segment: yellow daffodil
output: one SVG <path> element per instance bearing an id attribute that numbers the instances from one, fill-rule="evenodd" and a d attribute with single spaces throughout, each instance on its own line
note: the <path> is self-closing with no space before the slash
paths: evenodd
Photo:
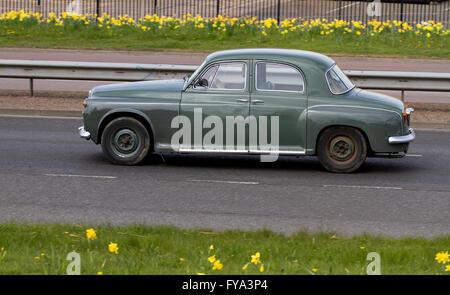
<path id="1" fill-rule="evenodd" d="M 94 240 L 96 237 L 96 233 L 94 229 L 92 228 L 88 229 L 86 231 L 86 236 L 88 240 Z"/>
<path id="2" fill-rule="evenodd" d="M 446 272 L 449 271 L 450 273 L 450 264 L 446 266 L 445 270 Z"/>
<path id="3" fill-rule="evenodd" d="M 214 263 L 216 260 L 215 255 L 213 255 L 209 257 L 208 260 L 210 263 Z"/>
<path id="4" fill-rule="evenodd" d="M 442 252 L 437 253 L 435 257 L 435 260 L 439 263 L 445 264 L 450 261 L 450 256 L 447 250 L 446 252 L 442 251 L 440 251 Z"/>
<path id="5" fill-rule="evenodd" d="M 179 259 L 181 262 L 185 260 L 184 258 L 179 258 Z"/>
<path id="6" fill-rule="evenodd" d="M 201 272 L 197 273 L 197 275 L 205 275 L 205 273 L 199 273 Z"/>
<path id="7" fill-rule="evenodd" d="M 248 266 L 248 263 L 246 264 L 242 267 L 243 270 L 247 270 Z"/>
<path id="8" fill-rule="evenodd" d="M 259 272 L 264 272 L 264 265 L 261 265 L 259 270 L 261 271 Z"/>
<path id="9" fill-rule="evenodd" d="M 361 246 L 360 249 L 363 250 L 366 248 L 363 246 Z"/>
<path id="10" fill-rule="evenodd" d="M 260 258 L 260 254 L 261 253 L 257 252 L 253 255 L 251 255 L 251 263 L 254 263 L 256 265 L 260 263 L 261 263 Z"/>
<path id="11" fill-rule="evenodd" d="M 113 253 L 118 254 L 119 246 L 118 248 L 117 243 L 110 242 L 110 245 L 109 243 L 108 248 L 109 252 Z"/>
<path id="12" fill-rule="evenodd" d="M 315 273 L 319 270 L 315 268 L 314 268 L 311 270 Z"/>
<path id="13" fill-rule="evenodd" d="M 216 270 L 221 270 L 223 268 L 223 264 L 219 261 L 221 260 L 216 260 L 213 265 L 213 268 L 211 269 Z"/>
<path id="14" fill-rule="evenodd" d="M 97 272 L 97 275 L 103 275 L 103 272 Z"/>
<path id="15" fill-rule="evenodd" d="M 210 245 L 209 248 L 210 251 L 214 250 L 214 245 Z"/>

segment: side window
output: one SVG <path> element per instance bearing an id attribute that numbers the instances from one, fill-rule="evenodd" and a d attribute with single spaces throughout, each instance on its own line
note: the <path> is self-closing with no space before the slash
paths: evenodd
<path id="1" fill-rule="evenodd" d="M 224 63 L 220 64 L 211 84 L 209 84 L 211 89 L 241 90 L 245 89 L 246 79 L 246 63 L 242 62 L 230 62 L 228 63 Z"/>
<path id="2" fill-rule="evenodd" d="M 285 91 L 302 92 L 304 91 L 304 83 L 303 78 L 300 72 L 292 66 L 281 64 L 261 62 L 256 63 L 256 89 L 259 90 Z"/>
<path id="3" fill-rule="evenodd" d="M 353 84 L 337 65 L 335 65 L 329 69 L 326 74 L 326 79 L 330 88 L 331 92 L 334 94 L 341 94 L 347 92 L 353 88 L 354 86 Z"/>
<path id="4" fill-rule="evenodd" d="M 212 66 L 203 74 L 201 78 L 206 80 L 208 81 L 208 85 L 211 85 L 215 75 L 219 66 Z"/>

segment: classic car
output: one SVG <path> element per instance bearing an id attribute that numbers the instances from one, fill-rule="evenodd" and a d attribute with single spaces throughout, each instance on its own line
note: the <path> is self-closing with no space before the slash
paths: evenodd
<path id="1" fill-rule="evenodd" d="M 112 163 L 126 165 L 138 165 L 149 153 L 224 153 L 301 156 L 316 156 L 327 171 L 346 173 L 356 171 L 368 157 L 380 157 L 399 158 L 406 154 L 411 141 L 415 140 L 415 132 L 409 127 L 410 115 L 413 109 L 406 108 L 400 100 L 384 95 L 357 88 L 332 59 L 324 55 L 308 51 L 277 49 L 236 49 L 211 53 L 192 75 L 179 80 L 165 80 L 122 83 L 95 87 L 84 102 L 83 118 L 84 126 L 78 128 L 80 136 L 102 146 L 103 152 Z"/>

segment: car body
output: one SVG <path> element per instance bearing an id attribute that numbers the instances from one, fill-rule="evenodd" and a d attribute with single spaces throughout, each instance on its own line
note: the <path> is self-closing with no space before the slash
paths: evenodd
<path id="1" fill-rule="evenodd" d="M 226 121 L 228 117 L 255 118 L 261 127 L 261 117 L 278 118 L 278 144 L 276 152 L 280 155 L 317 156 L 326 169 L 336 172 L 352 172 L 359 168 L 367 156 L 388 157 L 402 157 L 407 152 L 409 144 L 415 137 L 414 131 L 409 127 L 409 119 L 412 109 L 406 109 L 401 101 L 388 96 L 363 90 L 354 86 L 332 59 L 324 55 L 308 51 L 277 49 L 236 49 L 211 53 L 190 77 L 183 80 L 146 81 L 107 85 L 94 88 L 86 99 L 83 112 L 84 126 L 79 128 L 80 136 L 102 145 L 106 155 L 112 162 L 120 164 L 137 164 L 145 157 L 147 152 L 218 153 L 267 154 L 257 139 L 255 144 L 250 143 L 249 124 L 245 127 L 246 134 L 245 143 L 238 146 L 228 146 L 223 135 L 223 141 L 215 139 L 222 147 L 217 145 L 212 148 L 198 145 L 192 140 L 186 144 L 172 142 L 181 125 L 174 124 L 174 118 L 182 117 L 193 121 L 210 116 Z M 114 120 L 125 119 L 138 121 L 142 125 L 135 128 L 145 128 L 142 139 L 127 126 L 126 120 L 111 128 L 117 133 L 104 137 L 104 131 Z M 138 146 L 145 154 L 131 157 L 125 147 L 133 142 L 134 147 L 148 141 L 148 147 Z M 203 130 L 199 134 L 191 131 L 192 137 L 203 138 L 208 130 L 202 121 Z M 276 124 L 269 122 L 269 129 Z M 200 115 L 195 112 L 201 108 Z"/>

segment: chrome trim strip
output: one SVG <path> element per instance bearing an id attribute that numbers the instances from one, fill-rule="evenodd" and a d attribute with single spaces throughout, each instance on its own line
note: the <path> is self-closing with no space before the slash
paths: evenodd
<path id="1" fill-rule="evenodd" d="M 210 149 L 186 149 L 180 148 L 178 152 L 183 153 L 230 153 L 237 154 L 235 153 L 242 154 L 268 154 L 289 155 L 306 155 L 306 151 L 305 150 L 301 151 L 282 151 L 260 150 L 238 150 Z"/>
<path id="2" fill-rule="evenodd" d="M 80 137 L 85 139 L 88 140 L 92 137 L 91 136 L 90 132 L 86 131 L 84 128 L 84 126 L 82 126 L 78 128 L 79 133 Z"/>
<path id="3" fill-rule="evenodd" d="M 388 141 L 390 145 L 391 144 L 399 144 L 408 143 L 414 140 L 416 136 L 414 130 L 411 128 L 409 128 L 409 134 L 407 135 L 401 136 L 397 136 L 389 137 Z"/>
<path id="4" fill-rule="evenodd" d="M 228 150 L 224 149 L 192 149 L 180 148 L 179 151 L 181 153 L 185 152 L 188 153 L 244 153 L 244 154 L 248 153 L 248 150 L 236 150 L 232 149 Z"/>
<path id="5" fill-rule="evenodd" d="M 399 119 L 403 120 L 402 115 L 399 113 L 395 111 L 381 108 L 368 107 L 351 105 L 341 105 L 323 104 L 319 104 L 321 105 L 316 105 L 308 107 L 307 110 L 315 108 L 324 107 L 349 107 L 367 109 L 371 109 L 384 111 L 391 112 L 396 114 L 401 118 Z"/>

